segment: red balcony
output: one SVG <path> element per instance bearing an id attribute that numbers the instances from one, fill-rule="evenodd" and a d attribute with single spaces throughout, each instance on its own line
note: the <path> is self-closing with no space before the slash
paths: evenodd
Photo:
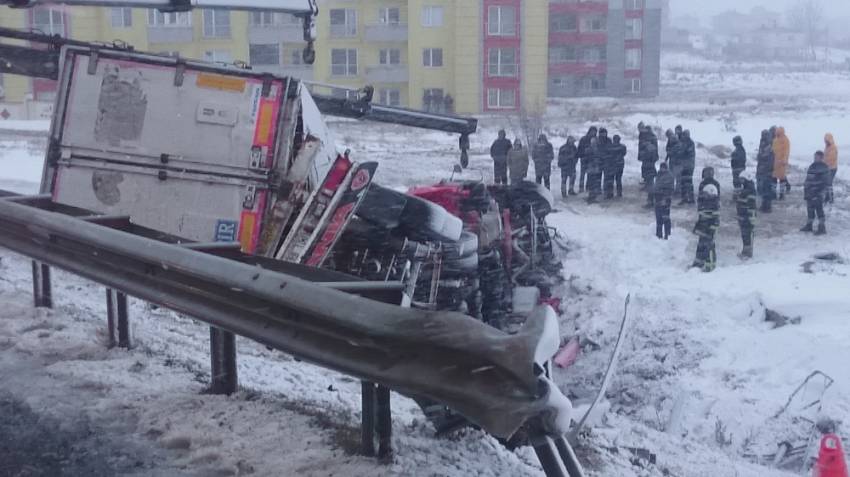
<path id="1" fill-rule="evenodd" d="M 549 38 L 549 46 L 570 45 L 603 45 L 607 44 L 607 32 L 595 32 L 591 33 L 587 32 L 583 33 L 577 32 L 567 32 L 563 33 L 550 33 Z"/>
<path id="2" fill-rule="evenodd" d="M 629 39 L 625 40 L 625 48 L 628 49 L 642 49 L 642 39 Z"/>
<path id="3" fill-rule="evenodd" d="M 565 74 L 578 75 L 604 75 L 607 71 L 607 62 L 591 63 L 577 62 L 575 63 L 550 63 L 549 68 L 549 75 Z"/>
<path id="4" fill-rule="evenodd" d="M 642 74 L 642 70 L 638 69 L 631 69 L 625 71 L 625 78 L 629 79 L 636 78 L 640 78 Z"/>
<path id="5" fill-rule="evenodd" d="M 608 13 L 608 1 L 603 2 L 574 2 L 564 3 L 554 2 L 550 3 L 550 14 L 565 13 L 575 13 L 579 14 L 584 13 Z"/>
<path id="6" fill-rule="evenodd" d="M 645 15 L 643 10 L 627 10 L 625 13 L 625 17 L 628 19 L 641 18 Z"/>

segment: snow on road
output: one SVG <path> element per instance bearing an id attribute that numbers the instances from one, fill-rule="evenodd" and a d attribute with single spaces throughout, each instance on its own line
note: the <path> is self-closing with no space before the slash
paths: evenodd
<path id="1" fill-rule="evenodd" d="M 846 73 L 772 75 L 758 72 L 724 72 L 722 77 L 680 64 L 665 73 L 665 96 L 654 101 L 590 100 L 552 103 L 545 128 L 558 148 L 567 134 L 580 135 L 592 124 L 608 124 L 611 135 L 620 133 L 629 148 L 626 200 L 592 207 L 576 199 L 560 202 L 550 221 L 569 241 L 570 251 L 563 256 L 565 282 L 558 293 L 564 298 L 563 339 L 579 334 L 586 346 L 574 368 L 557 371 L 557 382 L 579 402 L 591 398 L 613 345 L 625 295 L 632 293 L 633 325 L 617 376 L 588 441 L 580 450 L 596 476 L 781 476 L 806 474 L 797 468 L 782 471 L 755 464 L 754 454 L 772 453 L 781 440 L 805 441 L 813 420 L 824 414 L 845 423 L 850 413 L 850 382 L 845 364 L 850 351 L 850 253 L 845 238 L 850 228 L 850 203 L 844 181 L 838 187 L 840 202 L 828 209 L 830 235 L 818 238 L 796 232 L 805 217 L 799 186 L 771 215 L 759 217 L 754 261 L 739 261 L 740 239 L 730 198 L 731 182 L 727 161 L 708 151 L 713 146 L 730 144 L 733 135 L 741 134 L 752 152 L 762 128 L 784 124 L 793 142 L 792 184 L 800 186 L 809 159 L 827 131 L 850 142 L 845 116 L 850 108 L 850 88 L 831 88 L 829 98 L 818 84 L 848 84 Z M 30 309 L 27 260 L 0 250 L 0 382 L 14 384 L 0 402 L 22 403 L 35 414 L 63 424 L 72 435 L 88 429 L 112 437 L 138 455 L 134 475 L 249 475 L 490 475 L 533 476 L 542 475 L 529 448 L 510 453 L 489 437 L 473 431 L 439 441 L 412 401 L 394 396 L 396 463 L 387 468 L 345 452 L 354 445 L 359 408 L 359 383 L 240 340 L 239 374 L 245 391 L 230 399 L 201 395 L 208 371 L 207 329 L 195 321 L 135 302 L 131 313 L 138 347 L 130 352 L 104 351 L 102 288 L 62 274 L 56 283 L 59 306 L 52 312 Z M 637 190 L 636 123 L 641 119 L 663 129 L 682 123 L 705 148 L 699 150 L 698 164 L 716 166 L 724 194 L 722 224 L 718 239 L 719 269 L 710 275 L 689 269 L 697 240 L 689 233 L 696 217 L 693 209 L 673 208 L 674 230 L 670 242 L 655 240 L 653 214 L 641 208 L 643 197 Z M 332 123 L 342 146 L 351 147 L 355 157 L 380 161 L 378 182 L 399 188 L 448 178 L 457 159 L 455 136 L 342 121 Z M 36 192 L 41 169 L 43 140 L 7 135 L 0 138 L 0 188 Z M 511 137 L 521 133 L 514 118 L 484 118 L 473 140 L 470 167 L 461 178 L 491 180 L 492 172 L 487 150 L 498 128 L 507 128 Z M 817 369 L 837 380 L 824 396 L 823 410 L 792 408 L 774 419 L 801 380 Z M 628 448 L 644 448 L 657 455 L 657 465 L 634 465 Z M 763 319 L 767 308 L 801 321 L 775 329 Z M 108 464 L 116 471 L 130 471 L 120 452 Z M 805 389 L 808 397 L 820 395 L 817 383 Z M 835 253 L 839 260 L 818 260 L 815 255 Z M 775 79 L 769 91 L 757 79 Z M 15 125 L 17 131 L 45 128 Z"/>

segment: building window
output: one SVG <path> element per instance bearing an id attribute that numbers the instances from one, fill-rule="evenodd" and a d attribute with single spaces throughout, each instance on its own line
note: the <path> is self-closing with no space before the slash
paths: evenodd
<path id="1" fill-rule="evenodd" d="M 644 0 L 625 0 L 625 9 L 628 10 L 642 10 L 644 7 Z"/>
<path id="2" fill-rule="evenodd" d="M 299 48 L 294 49 L 286 50 L 285 49 L 283 57 L 285 64 L 290 65 L 294 65 L 299 66 L 304 64 L 303 55 L 303 49 Z"/>
<path id="3" fill-rule="evenodd" d="M 576 46 L 558 46 L 554 47 L 551 47 L 549 51 L 549 61 L 554 64 L 563 63 L 572 63 L 578 61 L 578 52 Z"/>
<path id="4" fill-rule="evenodd" d="M 626 25 L 625 38 L 627 40 L 638 40 L 642 38 L 642 19 L 638 18 L 634 18 L 630 19 L 626 19 L 625 27 Z"/>
<path id="5" fill-rule="evenodd" d="M 584 93 L 589 93 L 603 92 L 606 88 L 605 76 L 587 76 L 580 79 L 580 88 Z"/>
<path id="6" fill-rule="evenodd" d="M 513 77 L 517 76 L 518 69 L 517 52 L 515 48 L 491 48 L 488 53 L 488 72 L 490 77 Z"/>
<path id="7" fill-rule="evenodd" d="M 423 50 L 423 66 L 428 67 L 443 67 L 443 52 L 442 48 L 427 48 Z"/>
<path id="8" fill-rule="evenodd" d="M 231 52 L 228 50 L 209 50 L 204 52 L 204 57 L 205 61 L 213 62 L 218 63 L 224 63 L 229 64 L 233 62 L 233 58 Z"/>
<path id="9" fill-rule="evenodd" d="M 596 46 L 592 47 L 587 47 L 581 50 L 581 61 L 589 63 L 597 63 L 607 61 L 607 47 L 603 46 Z"/>
<path id="10" fill-rule="evenodd" d="M 488 35 L 493 36 L 516 36 L 517 31 L 516 18 L 516 9 L 512 6 L 490 6 L 488 9 Z"/>
<path id="11" fill-rule="evenodd" d="M 550 22 L 550 27 L 553 32 L 574 32 L 578 30 L 578 19 L 576 15 L 570 14 L 559 14 L 551 17 Z"/>
<path id="12" fill-rule="evenodd" d="M 443 20 L 444 10 L 442 6 L 424 6 L 422 10 L 421 22 L 423 27 L 439 27 L 443 26 Z"/>
<path id="13" fill-rule="evenodd" d="M 65 23 L 64 14 L 60 11 L 47 8 L 35 8 L 32 13 L 32 29 L 51 35 L 65 35 Z"/>
<path id="14" fill-rule="evenodd" d="M 641 69 L 642 61 L 642 53 L 641 49 L 625 49 L 625 68 L 628 70 L 637 70 Z"/>
<path id="15" fill-rule="evenodd" d="M 581 27 L 582 32 L 603 32 L 607 30 L 607 18 L 604 16 L 595 15 L 582 18 Z"/>
<path id="16" fill-rule="evenodd" d="M 333 37 L 352 37 L 357 35 L 357 11 L 353 9 L 330 9 L 331 35 Z"/>
<path id="17" fill-rule="evenodd" d="M 114 28 L 127 28 L 132 27 L 132 8 L 124 7 L 111 8 L 111 26 Z"/>
<path id="18" fill-rule="evenodd" d="M 250 25 L 256 27 L 268 27 L 273 26 L 277 24 L 276 20 L 277 20 L 275 13 L 270 11 L 255 11 L 250 13 Z"/>
<path id="19" fill-rule="evenodd" d="M 335 76 L 355 76 L 358 74 L 357 69 L 357 49 L 332 49 L 331 54 L 331 73 Z"/>
<path id="20" fill-rule="evenodd" d="M 429 112 L 440 113 L 445 110 L 446 97 L 442 88 L 430 88 L 423 91 L 423 109 Z"/>
<path id="21" fill-rule="evenodd" d="M 636 94 L 641 92 L 641 86 L 642 86 L 640 78 L 632 78 L 631 81 L 630 85 L 630 89 L 629 93 Z"/>
<path id="22" fill-rule="evenodd" d="M 487 103 L 488 109 L 516 109 L 516 100 L 517 94 L 515 89 L 505 89 L 491 88 L 487 90 Z"/>
<path id="23" fill-rule="evenodd" d="M 381 89 L 379 95 L 379 99 L 380 103 L 385 105 L 392 106 L 400 106 L 401 103 L 400 98 L 400 91 L 397 89 Z"/>
<path id="24" fill-rule="evenodd" d="M 281 51 L 279 44 L 249 44 L 249 63 L 252 65 L 263 66 L 267 66 L 271 65 L 276 66 L 280 65 Z"/>
<path id="25" fill-rule="evenodd" d="M 379 10 L 379 23 L 387 25 L 396 25 L 400 24 L 400 9 L 396 7 L 380 7 Z"/>
<path id="26" fill-rule="evenodd" d="M 231 35 L 230 16 L 230 12 L 226 10 L 203 10 L 203 33 L 205 38 L 229 38 Z"/>
<path id="27" fill-rule="evenodd" d="M 154 9 L 148 9 L 148 26 L 167 27 L 182 27 L 191 26 L 191 16 L 189 12 L 178 12 L 164 13 Z"/>
<path id="28" fill-rule="evenodd" d="M 379 53 L 379 63 L 382 65 L 399 65 L 400 61 L 401 51 L 398 49 L 381 49 Z"/>

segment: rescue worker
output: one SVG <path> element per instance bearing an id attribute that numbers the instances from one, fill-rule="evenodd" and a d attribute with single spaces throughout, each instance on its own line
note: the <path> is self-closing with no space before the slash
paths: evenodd
<path id="1" fill-rule="evenodd" d="M 700 195 L 698 206 L 699 216 L 698 221 L 694 228 L 694 233 L 699 236 L 699 240 L 696 253 L 696 257 L 692 267 L 701 269 L 704 272 L 712 272 L 716 267 L 716 252 L 715 235 L 719 225 L 719 209 L 720 205 L 719 196 L 719 190 L 713 185 L 707 185 Z"/>
<path id="2" fill-rule="evenodd" d="M 499 130 L 498 137 L 491 146 L 490 150 L 490 154 L 494 164 L 494 180 L 495 184 L 508 185 L 507 165 L 508 159 L 508 154 L 512 147 L 510 140 L 506 139 L 506 130 Z"/>
<path id="3" fill-rule="evenodd" d="M 772 145 L 774 156 L 774 168 L 773 175 L 775 183 L 778 188 L 778 200 L 784 200 L 786 192 L 790 192 L 791 187 L 787 177 L 787 172 L 790 156 L 790 149 L 791 145 L 783 127 L 777 127 Z"/>
<path id="4" fill-rule="evenodd" d="M 672 199 L 675 189 L 675 181 L 667 163 L 662 163 L 659 168 L 659 172 L 654 182 L 652 194 L 656 217 L 656 236 L 660 239 L 668 240 L 671 233 L 672 226 L 671 217 L 671 209 Z"/>
<path id="5" fill-rule="evenodd" d="M 713 185 L 717 188 L 718 192 L 721 190 L 719 182 L 715 178 L 715 169 L 712 167 L 704 167 L 701 174 L 702 179 L 698 189 L 700 194 L 701 194 L 707 185 Z"/>
<path id="6" fill-rule="evenodd" d="M 806 225 L 800 230 L 803 232 L 814 232 L 813 224 L 816 217 L 820 221 L 814 235 L 822 235 L 826 234 L 824 205 L 828 192 L 831 179 L 831 172 L 829 167 L 825 160 L 825 153 L 818 150 L 815 154 L 813 163 L 809 166 L 804 186 L 804 195 L 807 205 L 807 213 L 808 219 Z"/>
<path id="7" fill-rule="evenodd" d="M 734 152 L 733 150 L 731 157 L 731 166 L 733 177 L 733 186 L 737 191 L 741 186 L 740 179 L 740 175 L 746 170 L 747 156 L 746 150 L 743 146 L 743 142 L 741 136 L 737 136 L 733 138 Z"/>
<path id="8" fill-rule="evenodd" d="M 608 148 L 606 156 L 604 187 L 605 193 L 605 199 L 609 200 L 614 198 L 614 189 L 616 184 L 616 196 L 621 199 L 623 191 L 622 180 L 625 164 L 625 157 L 627 154 L 627 147 L 621 143 L 621 137 L 618 135 L 613 135 L 613 142 Z"/>
<path id="9" fill-rule="evenodd" d="M 682 140 L 683 132 L 683 128 L 681 125 L 677 125 L 675 128 L 675 132 L 677 139 Z"/>
<path id="10" fill-rule="evenodd" d="M 574 188 L 576 180 L 577 164 L 578 159 L 576 141 L 573 136 L 569 136 L 563 146 L 559 149 L 558 160 L 558 166 L 561 172 L 561 193 L 563 198 L 567 198 L 567 195 L 573 196 L 577 194 Z M 569 177 L 569 189 L 567 189 L 567 181 Z"/>
<path id="11" fill-rule="evenodd" d="M 527 176 L 529 165 L 529 157 L 528 150 L 523 145 L 520 139 L 518 137 L 514 142 L 513 146 L 508 153 L 508 164 L 510 172 L 510 181 L 512 185 L 518 184 L 525 180 Z"/>
<path id="12" fill-rule="evenodd" d="M 600 150 L 599 137 L 595 137 L 590 139 L 590 144 L 587 150 L 587 187 L 588 195 L 587 202 L 590 204 L 597 202 L 601 191 L 601 183 L 603 172 L 602 170 L 604 155 Z"/>
<path id="13" fill-rule="evenodd" d="M 657 174 L 656 167 L 656 163 L 659 159 L 658 139 L 650 126 L 645 126 L 643 134 L 644 138 L 639 146 L 638 159 L 641 163 L 641 174 L 644 184 L 645 190 L 649 191 L 648 196 L 647 207 L 651 207 L 653 202 L 653 183 Z"/>
<path id="14" fill-rule="evenodd" d="M 757 163 L 756 176 L 758 193 L 761 198 L 761 204 L 760 211 L 764 213 L 770 213 L 772 209 L 772 203 L 774 191 L 773 180 L 774 158 L 772 150 L 772 142 L 770 138 L 770 132 L 767 130 L 762 130 L 761 139 L 757 159 Z"/>
<path id="15" fill-rule="evenodd" d="M 838 167 L 838 149 L 832 134 L 829 133 L 825 135 L 825 147 L 824 151 L 826 164 L 830 170 L 830 180 L 828 190 L 828 194 L 826 199 L 827 203 L 834 203 L 834 181 Z"/>
<path id="16" fill-rule="evenodd" d="M 749 175 L 744 173 L 739 176 L 740 186 L 735 191 L 735 198 L 738 222 L 740 227 L 743 245 L 742 251 L 739 256 L 743 259 L 748 259 L 753 257 L 754 236 L 754 231 L 757 212 L 756 185 Z"/>
<path id="17" fill-rule="evenodd" d="M 610 164 L 612 152 L 611 148 L 612 144 L 611 138 L 608 136 L 608 132 L 606 128 L 600 128 L 597 140 L 597 152 L 599 160 L 599 165 L 601 169 L 600 174 L 598 177 L 599 183 L 594 186 L 602 193 L 603 187 L 604 177 L 606 173 L 606 167 Z"/>
<path id="18" fill-rule="evenodd" d="M 689 130 L 683 130 L 680 141 L 681 145 L 681 200 L 679 205 L 694 204 L 694 181 L 696 148 L 694 142 L 691 138 Z"/>
<path id="19" fill-rule="evenodd" d="M 666 151 L 667 156 L 666 159 L 669 169 L 674 178 L 675 186 L 674 193 L 681 193 L 681 158 L 682 160 L 681 144 L 678 138 L 673 131 L 668 130 L 666 134 L 667 138 Z"/>
<path id="20" fill-rule="evenodd" d="M 550 190 L 550 180 L 552 165 L 554 158 L 554 150 L 552 145 L 548 140 L 545 134 L 540 134 L 532 152 L 532 157 L 535 167 L 536 182 L 543 185 Z"/>
<path id="21" fill-rule="evenodd" d="M 588 133 L 580 139 L 578 147 L 578 157 L 580 161 L 579 192 L 585 192 L 587 171 L 590 159 L 590 155 L 589 151 L 591 140 L 592 139 L 597 137 L 597 129 L 595 126 L 589 128 Z"/>

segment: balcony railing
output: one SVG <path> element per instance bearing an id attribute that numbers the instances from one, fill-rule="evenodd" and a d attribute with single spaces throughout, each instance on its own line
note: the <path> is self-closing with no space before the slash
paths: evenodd
<path id="1" fill-rule="evenodd" d="M 400 64 L 398 65 L 383 65 L 371 66 L 366 68 L 366 77 L 368 82 L 387 83 L 404 83 L 409 81 L 409 73 L 407 65 Z"/>
<path id="2" fill-rule="evenodd" d="M 519 64 L 507 64 L 503 63 L 501 64 L 492 64 L 488 65 L 488 77 L 508 77 L 510 78 L 515 77 L 518 75 Z"/>
<path id="3" fill-rule="evenodd" d="M 401 23 L 378 23 L 376 24 L 370 24 L 365 26 L 365 38 L 367 41 L 402 42 L 408 41 L 408 25 Z"/>
<path id="4" fill-rule="evenodd" d="M 149 26 L 147 27 L 148 35 L 148 39 L 149 43 L 187 43 L 193 41 L 193 28 L 191 25 L 171 26 Z"/>
<path id="5" fill-rule="evenodd" d="M 249 25 L 248 32 L 249 42 L 253 44 L 267 44 L 283 42 L 300 42 L 304 40 L 303 25 L 292 23 L 282 23 L 273 25 Z"/>
<path id="6" fill-rule="evenodd" d="M 336 24 L 330 26 L 330 34 L 331 38 L 347 38 L 356 37 L 358 34 L 357 24 Z"/>

